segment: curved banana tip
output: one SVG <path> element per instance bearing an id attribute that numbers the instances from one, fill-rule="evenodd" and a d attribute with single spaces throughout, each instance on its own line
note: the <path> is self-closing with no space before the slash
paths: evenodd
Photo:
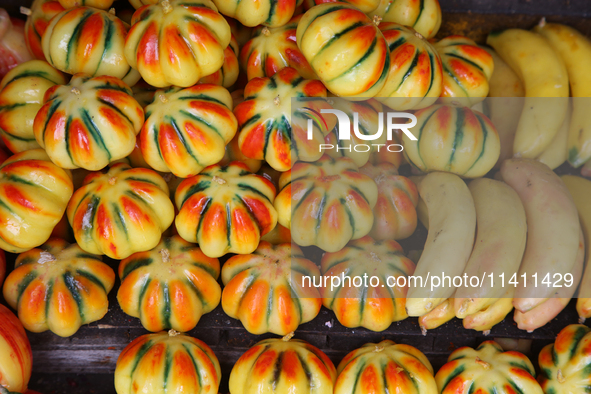
<path id="1" fill-rule="evenodd" d="M 462 319 L 469 315 L 468 310 L 468 309 L 471 305 L 473 303 L 474 299 L 464 299 L 462 300 L 456 299 L 456 301 L 454 304 L 455 316 L 458 318 Z"/>
<path id="2" fill-rule="evenodd" d="M 543 302 L 548 299 L 530 298 L 513 298 L 513 304 L 514 308 L 521 313 L 526 313 L 530 311 L 536 307 Z"/>
<path id="3" fill-rule="evenodd" d="M 538 25 L 539 28 L 541 28 L 545 27 L 546 23 L 546 18 L 544 17 L 542 17 L 539 22 Z"/>

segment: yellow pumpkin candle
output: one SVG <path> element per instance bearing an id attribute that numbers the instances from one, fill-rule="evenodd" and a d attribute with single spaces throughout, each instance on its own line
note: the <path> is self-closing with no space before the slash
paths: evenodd
<path id="1" fill-rule="evenodd" d="M 117 361 L 115 372 L 115 389 L 118 394 L 128 394 L 134 392 L 141 392 L 153 394 L 179 394 L 183 393 L 202 394 L 218 394 L 218 390 L 221 379 L 221 372 L 219 362 L 210 347 L 198 339 L 170 330 L 171 331 L 144 335 L 132 341 L 121 353 Z"/>
<path id="2" fill-rule="evenodd" d="M 104 254 L 115 259 L 123 259 L 136 252 L 150 250 L 158 244 L 162 234 L 171 224 L 174 219 L 174 207 L 170 199 L 168 186 L 162 177 L 153 170 L 141 168 L 131 168 L 127 163 L 116 163 L 110 167 L 106 173 L 94 172 L 86 177 L 82 186 L 74 194 L 68 205 L 67 213 L 69 222 L 73 229 L 76 240 L 82 249 L 93 254 Z"/>
<path id="3" fill-rule="evenodd" d="M 222 290 L 217 282 L 220 271 L 220 265 L 218 260 L 204 255 L 198 247 L 176 235 L 169 238 L 163 238 L 156 247 L 148 251 L 135 253 L 122 261 L 119 266 L 119 274 L 121 285 L 118 291 L 117 298 L 122 310 L 131 316 L 140 318 L 142 325 L 148 330 L 153 332 L 169 329 L 184 332 L 194 328 L 203 314 L 211 312 L 219 303 Z"/>
<path id="4" fill-rule="evenodd" d="M 18 311 L 19 318 L 28 331 L 39 332 L 50 330 L 63 338 L 75 334 L 81 325 L 99 320 L 107 313 L 108 307 L 107 296 L 115 283 L 115 274 L 109 266 L 101 261 L 101 257 L 84 252 L 78 245 L 68 243 L 61 239 L 53 238 L 39 248 L 33 249 L 19 255 L 15 263 L 15 270 L 9 274 L 3 288 L 3 294 L 9 305 Z"/>
<path id="5" fill-rule="evenodd" d="M 4 201 L 0 209 L 0 222 L 7 224 L 0 227 L 0 248 L 8 252 L 17 253 L 23 252 L 43 244 L 50 236 L 54 228 L 62 218 L 69 200 L 73 192 L 73 185 L 70 173 L 52 163 L 46 153 L 41 149 L 34 149 L 15 154 L 9 158 L 0 165 L 0 200 Z"/>
<path id="6" fill-rule="evenodd" d="M 211 84 L 200 84 L 186 89 L 175 87 L 156 91 L 154 101 L 145 108 L 146 120 L 140 133 L 140 148 L 146 163 L 159 172 L 170 172 L 179 177 L 186 178 L 197 174 L 206 167 L 217 163 L 224 157 L 225 147 L 236 134 L 237 122 L 232 110 L 232 99 L 230 93 L 223 87 Z"/>
<path id="7" fill-rule="evenodd" d="M 140 78 L 139 73 L 133 69 L 123 55 L 128 26 L 111 12 L 100 10 L 91 5 L 87 7 L 70 5 L 63 11 L 53 17 L 43 33 L 42 40 L 42 47 L 45 58 L 54 67 L 59 70 L 70 74 L 85 73 L 91 76 L 111 76 L 122 80 L 129 85 L 135 84 Z M 64 2 L 72 2 L 80 0 L 60 0 Z M 90 0 L 94 1 L 112 1 L 110 0 Z"/>
<path id="8" fill-rule="evenodd" d="M 253 252 L 259 244 L 260 237 L 273 229 L 277 222 L 277 213 L 274 208 L 275 188 L 270 181 L 261 176 L 250 173 L 245 163 L 233 162 L 226 166 L 214 165 L 206 168 L 198 175 L 183 180 L 176 189 L 175 200 L 179 213 L 175 220 L 176 229 L 181 237 L 190 242 L 197 242 L 204 254 L 210 257 L 220 257 L 228 253 L 248 254 Z"/>
<path id="9" fill-rule="evenodd" d="M 234 256 L 225 263 L 222 270 L 222 279 L 225 285 L 222 297 L 222 306 L 226 315 L 240 320 L 248 331 L 255 334 L 270 332 L 280 335 L 285 335 L 297 329 L 298 325 L 310 321 L 316 317 L 322 304 L 318 289 L 312 286 L 312 279 L 316 284 L 320 279 L 320 271 L 314 263 L 305 258 L 299 247 L 288 243 L 275 245 L 262 241 L 252 254 Z M 309 278 L 307 287 L 303 281 Z"/>
<path id="10" fill-rule="evenodd" d="M 332 394 L 336 373 L 335 367 L 328 357 L 319 349 L 302 340 L 292 339 L 293 333 L 283 338 L 273 338 L 260 341 L 241 356 L 234 366 L 230 374 L 229 385 L 230 394 L 280 393 L 303 394 Z M 264 364 L 258 360 L 265 360 Z"/>
<path id="11" fill-rule="evenodd" d="M 17 66 L 7 73 L 0 83 L 0 136 L 5 145 L 11 152 L 16 153 L 30 149 L 35 149 L 40 147 L 35 138 L 33 127 L 33 123 L 36 115 L 44 103 L 44 96 L 47 90 L 56 85 L 62 85 L 66 83 L 64 76 L 43 60 L 31 60 Z"/>
<path id="12" fill-rule="evenodd" d="M 434 375 L 440 394 L 466 394 L 472 392 L 508 394 L 515 393 L 515 387 L 519 388 L 522 392 L 530 394 L 542 394 L 543 392 L 539 384 L 534 377 L 535 373 L 534 367 L 528 358 L 521 353 L 514 351 L 504 352 L 500 345 L 493 341 L 485 341 L 475 349 L 468 347 L 461 347 L 451 353 L 446 364 Z"/>
<path id="13" fill-rule="evenodd" d="M 297 45 L 319 78 L 331 92 L 338 96 L 364 98 L 374 97 L 383 87 L 389 71 L 390 61 L 388 44 L 374 21 L 352 5 L 342 2 L 321 4 L 312 8 L 303 15 L 296 30 Z M 374 20 L 379 23 L 379 18 Z"/>
<path id="14" fill-rule="evenodd" d="M 336 159 L 324 154 L 318 161 L 311 163 L 298 162 L 290 171 L 283 173 L 279 180 L 280 192 L 275 200 L 279 223 L 290 230 L 294 242 L 301 246 L 315 245 L 329 252 L 339 251 L 352 239 L 358 239 L 368 234 L 371 230 L 374 218 L 372 211 L 377 201 L 377 187 L 374 180 L 359 172 L 352 159 L 345 157 Z"/>
<path id="15" fill-rule="evenodd" d="M 411 346 L 403 344 L 397 344 L 390 340 L 385 340 L 378 343 L 369 343 L 349 353 L 340 363 L 337 368 L 338 375 L 336 380 L 334 394 L 367 394 L 390 393 L 419 394 L 438 394 L 437 387 L 433 374 L 433 368 L 425 355 L 417 349 Z"/>
<path id="16" fill-rule="evenodd" d="M 324 282 L 321 292 L 324 306 L 333 311 L 341 324 L 352 328 L 361 326 L 373 331 L 385 331 L 393 322 L 403 320 L 408 316 L 405 310 L 406 296 L 408 285 L 407 277 L 413 273 L 415 265 L 412 261 L 404 256 L 402 247 L 394 240 L 377 241 L 367 236 L 360 239 L 352 241 L 340 251 L 323 254 L 321 266 Z M 366 278 L 361 284 L 346 277 L 355 278 Z"/>
<path id="17" fill-rule="evenodd" d="M 92 171 L 100 170 L 112 162 L 125 157 L 133 151 L 136 137 L 144 121 L 144 113 L 138 102 L 133 98 L 131 89 L 121 80 L 109 76 L 91 77 L 85 74 L 75 74 L 67 85 L 55 85 L 46 91 L 44 104 L 35 117 L 33 128 L 34 135 L 40 146 L 45 149 L 52 161 L 61 167 L 69 169 L 82 168 Z"/>
<path id="18" fill-rule="evenodd" d="M 137 9 L 132 18 L 132 25 L 125 40 L 124 56 L 132 67 L 137 69 L 144 80 L 149 84 L 156 87 L 166 87 L 171 85 L 186 87 L 194 85 L 202 78 L 218 71 L 224 65 L 224 51 L 231 42 L 231 31 L 228 24 L 210 0 L 192 0 L 187 2 L 180 0 L 163 0 L 156 4 L 148 4 Z"/>

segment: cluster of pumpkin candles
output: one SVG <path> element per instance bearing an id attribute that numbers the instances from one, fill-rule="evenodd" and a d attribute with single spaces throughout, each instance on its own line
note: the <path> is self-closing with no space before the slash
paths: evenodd
<path id="1" fill-rule="evenodd" d="M 0 137 L 3 143 L 0 170 L 0 249 L 18 256 L 3 285 L 3 298 L 19 315 L 0 305 L 0 392 L 26 393 L 33 363 L 25 330 L 71 336 L 83 325 L 102 319 L 109 309 L 108 297 L 117 275 L 103 256 L 120 261 L 117 298 L 120 308 L 152 332 L 135 339 L 121 352 L 114 377 L 117 393 L 218 393 L 221 377 L 219 361 L 206 343 L 183 333 L 195 328 L 202 316 L 219 306 L 253 334 L 274 333 L 285 338 L 262 340 L 243 355 L 235 365 L 228 381 L 231 394 L 473 393 L 578 394 L 590 387 L 591 330 L 582 325 L 569 325 L 539 355 L 540 377 L 527 357 L 488 340 L 476 349 L 458 348 L 436 375 L 426 356 L 413 347 L 387 340 L 352 351 L 336 366 L 320 349 L 292 337 L 299 325 L 314 319 L 324 304 L 344 326 L 384 331 L 394 322 L 416 315 L 425 331 L 459 316 L 466 328 L 488 331 L 514 309 L 519 328 L 531 331 L 544 325 L 566 306 L 581 279 L 581 289 L 591 289 L 590 253 L 591 233 L 590 181 L 574 176 L 559 177 L 553 170 L 566 162 L 591 172 L 591 123 L 584 103 L 567 98 L 591 96 L 591 43 L 573 28 L 543 21 L 534 30 L 510 29 L 489 34 L 486 48 L 461 35 L 434 40 L 442 21 L 438 0 L 129 0 L 136 12 L 116 14 L 109 0 L 34 0 L 24 26 L 0 12 L 0 51 L 14 62 L 0 65 Z M 385 279 L 442 273 L 477 275 L 485 266 L 497 273 L 548 272 L 577 278 L 568 289 L 534 289 L 525 282 L 508 289 L 490 285 L 475 294 L 441 286 L 425 294 L 407 286 L 384 286 Z M 367 150 L 355 149 L 390 110 L 411 112 L 420 131 L 379 136 Z M 370 271 L 380 280 L 373 288 L 346 286 L 316 288 L 311 283 L 342 274 L 364 276 Z M 410 259 L 397 241 L 414 235 L 419 219 L 429 231 L 423 250 Z M 350 139 L 343 141 L 334 115 L 308 116 L 334 110 L 359 121 Z M 319 265 L 307 259 L 300 246 L 315 246 L 325 252 Z M 581 319 L 591 317 L 591 295 L 580 297 L 577 307 Z M 486 96 L 522 99 L 492 101 L 484 115 L 482 102 Z M 0 285 L 7 271 L 4 252 L 0 261 Z M 415 177 L 398 174 L 404 164 L 410 164 Z M 293 98 L 311 113 L 291 111 Z M 532 97 L 554 97 L 557 101 L 534 102 Z M 495 168 L 499 179 L 482 178 Z M 347 149 L 322 150 L 343 143 Z"/>

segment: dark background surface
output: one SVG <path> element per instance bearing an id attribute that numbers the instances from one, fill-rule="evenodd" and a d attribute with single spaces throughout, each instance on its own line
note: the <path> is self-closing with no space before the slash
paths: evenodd
<path id="1" fill-rule="evenodd" d="M 101 394 L 114 393 L 113 374 L 117 357 L 123 348 L 135 338 L 146 333 L 137 319 L 125 316 L 115 300 L 118 282 L 110 295 L 109 313 L 102 320 L 83 327 L 71 338 L 61 338 L 51 333 L 29 334 L 34 354 L 34 372 L 29 387 L 42 393 L 88 393 Z M 461 346 L 474 346 L 486 339 L 504 337 L 533 339 L 530 355 L 535 365 L 540 348 L 553 340 L 556 333 L 566 325 L 578 322 L 573 301 L 560 315 L 549 324 L 531 334 L 518 330 L 510 313 L 504 322 L 493 328 L 489 337 L 463 328 L 460 321 L 455 319 L 423 336 L 414 317 L 394 324 L 385 332 L 375 333 L 361 328 L 347 329 L 337 322 L 332 312 L 323 308 L 320 314 L 314 321 L 300 326 L 295 337 L 307 340 L 327 353 L 336 364 L 348 352 L 366 343 L 388 339 L 412 345 L 426 353 L 436 369 L 443 364 L 451 350 Z M 440 0 L 444 15 L 439 37 L 455 34 L 465 35 L 482 43 L 489 31 L 510 27 L 531 28 L 544 16 L 550 21 L 569 24 L 591 37 L 591 4 L 590 0 Z M 254 336 L 245 331 L 239 322 L 226 316 L 219 306 L 215 311 L 203 317 L 196 328 L 188 333 L 210 344 L 222 364 L 223 376 L 220 393 L 226 393 L 228 374 L 234 362 L 246 349 L 262 339 L 273 335 Z M 411 240 L 402 243 L 406 251 L 422 247 L 427 232 L 421 226 Z M 28 6 L 31 1 L 3 0 L 0 6 L 17 16 L 20 6 Z M 564 164 L 557 172 L 577 173 Z M 116 9 L 128 8 L 125 2 L 117 1 Z M 111 262 L 115 270 L 117 262 Z"/>

